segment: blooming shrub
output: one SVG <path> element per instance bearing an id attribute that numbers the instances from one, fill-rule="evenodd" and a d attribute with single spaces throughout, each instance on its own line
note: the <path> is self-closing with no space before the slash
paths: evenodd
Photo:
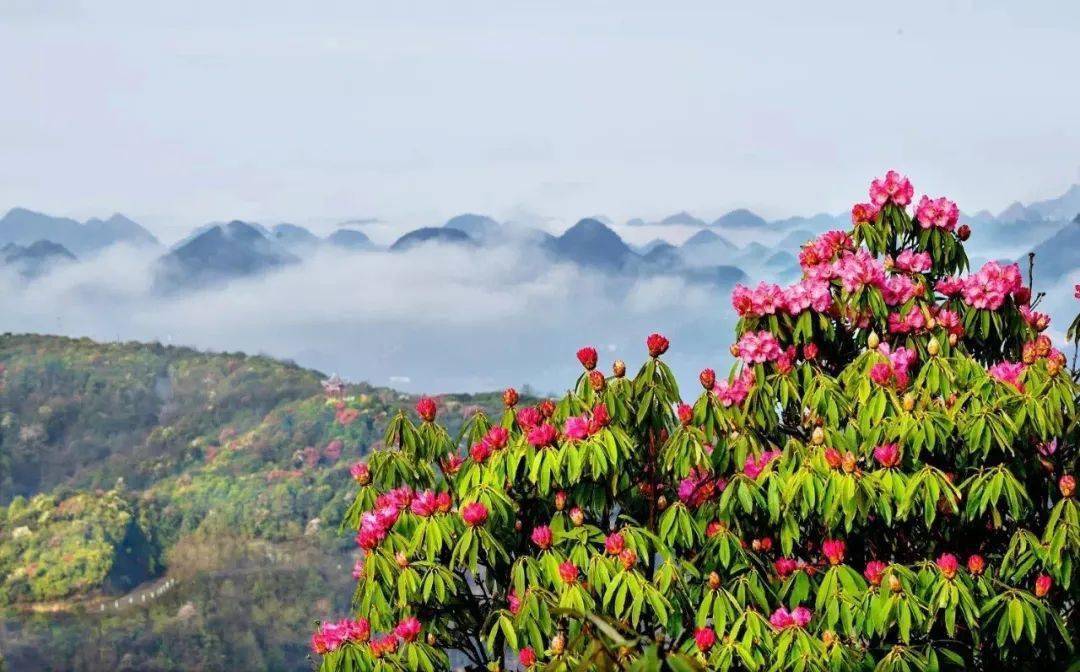
<path id="1" fill-rule="evenodd" d="M 1045 334 L 1017 267 L 991 263 L 969 276 L 955 203 L 923 197 L 912 218 L 913 186 L 892 171 L 870 187 L 871 202 L 854 207 L 852 232 L 828 232 L 801 250 L 802 279 L 791 287 L 736 287 L 731 301 L 739 317 L 730 374 L 703 369 L 697 396 L 680 387 L 662 358 L 670 343 L 658 333 L 647 338 L 648 358 L 632 378 L 617 360 L 609 377 L 601 373 L 594 348 L 577 351 L 584 372 L 564 398 L 526 406 L 508 389 L 501 418 L 475 414 L 455 438 L 439 426 L 437 402 L 424 398 L 417 406 L 418 422 L 402 413 L 391 419 L 382 449 L 352 471 L 360 490 L 345 518 L 364 554 L 356 569 L 355 619 L 322 625 L 312 640 L 324 670 L 445 669 L 451 652 L 475 666 L 574 669 L 900 670 L 1062 668 L 1071 659 L 1080 557 L 1080 510 L 1074 497 L 1077 451 L 1076 384 Z"/>

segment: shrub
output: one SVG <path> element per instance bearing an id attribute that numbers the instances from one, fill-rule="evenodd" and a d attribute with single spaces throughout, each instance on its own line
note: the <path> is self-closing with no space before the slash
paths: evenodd
<path id="1" fill-rule="evenodd" d="M 526 406 L 508 389 L 501 418 L 474 414 L 456 438 L 440 427 L 438 403 L 424 398 L 416 407 L 419 423 L 400 412 L 390 422 L 383 447 L 351 470 L 360 490 L 344 519 L 365 554 L 357 564 L 353 618 L 320 624 L 311 641 L 324 670 L 445 669 L 452 655 L 475 666 L 586 669 L 904 670 L 1062 668 L 1070 658 L 1080 544 L 1080 512 L 1075 497 L 1077 384 L 1044 331 L 1048 325 L 1017 266 L 990 262 L 969 276 L 963 242 L 970 234 L 950 200 L 923 198 L 909 215 L 914 192 L 908 180 L 893 171 L 870 187 L 871 202 L 853 207 L 853 230 L 828 232 L 801 248 L 802 279 L 791 286 L 736 287 L 731 300 L 739 316 L 730 375 L 700 372 L 701 394 L 688 405 L 663 357 L 669 341 L 657 333 L 647 339 L 648 357 L 632 379 L 618 360 L 610 377 L 600 372 L 592 347 L 577 352 L 585 371 L 563 399 Z"/>

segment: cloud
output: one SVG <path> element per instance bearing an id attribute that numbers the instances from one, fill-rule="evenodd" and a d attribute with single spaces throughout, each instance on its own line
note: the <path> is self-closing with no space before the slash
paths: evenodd
<path id="1" fill-rule="evenodd" d="M 644 357 L 644 338 L 653 331 L 664 331 L 674 342 L 671 359 L 689 375 L 723 357 L 733 324 L 726 309 L 727 298 L 711 289 L 671 277 L 635 279 L 599 274 L 571 264 L 559 264 L 511 245 L 478 253 L 455 247 L 423 246 L 400 254 L 343 252 L 326 246 L 300 264 L 264 276 L 235 280 L 221 287 L 170 297 L 151 294 L 152 260 L 133 248 L 116 246 L 98 256 L 69 265 L 31 284 L 8 275 L 0 276 L 0 310 L 5 330 L 83 335 L 98 339 L 151 340 L 211 349 L 262 352 L 349 377 L 408 390 L 434 392 L 487 390 L 528 383 L 543 391 L 558 391 L 573 383 L 579 369 L 573 353 L 584 344 L 596 344 L 633 365 Z"/>

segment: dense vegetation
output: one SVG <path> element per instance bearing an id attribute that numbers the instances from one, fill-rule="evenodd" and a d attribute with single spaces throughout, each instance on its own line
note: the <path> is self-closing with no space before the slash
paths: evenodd
<path id="1" fill-rule="evenodd" d="M 499 415 L 475 414 L 459 434 L 441 425 L 438 405 L 425 399 L 392 419 L 381 447 L 352 470 L 359 488 L 345 518 L 363 552 L 352 612 L 319 625 L 310 640 L 325 672 L 390 672 L 449 668 L 448 650 L 467 657 L 476 669 L 518 666 L 556 671 L 618 669 L 934 672 L 945 669 L 1061 670 L 1072 663 L 1080 583 L 1080 506 L 1075 497 L 1078 438 L 1076 376 L 1045 332 L 1050 322 L 1017 266 L 989 262 L 970 274 L 963 243 L 972 234 L 949 199 L 923 197 L 916 207 L 911 182 L 892 171 L 870 185 L 870 201 L 853 207 L 851 231 L 830 231 L 802 247 L 802 277 L 790 286 L 735 287 L 731 302 L 740 317 L 731 351 L 737 362 L 726 377 L 704 368 L 696 394 L 678 385 L 664 360 L 670 342 L 653 333 L 636 376 L 619 360 L 605 376 L 592 346 L 576 353 L 585 371 L 563 398 L 527 405 L 508 389 Z"/>
<path id="2" fill-rule="evenodd" d="M 393 412 L 416 401 L 395 391 L 363 385 L 347 386 L 354 408 L 344 416 L 324 397 L 320 373 L 267 358 L 134 343 L 98 343 L 85 339 L 9 334 L 0 337 L 0 605 L 20 609 L 44 603 L 73 613 L 15 618 L 0 635 L 0 650 L 11 662 L 36 650 L 41 656 L 32 667 L 71 669 L 77 657 L 75 643 L 91 628 L 102 645 L 96 663 L 84 662 L 84 669 L 110 668 L 124 660 L 133 669 L 222 669 L 252 660 L 246 652 L 258 649 L 267 669 L 295 669 L 308 653 L 299 645 L 311 615 L 290 601 L 306 594 L 305 604 L 325 604 L 326 614 L 342 606 L 321 599 L 347 580 L 352 561 L 346 543 L 337 532 L 350 492 L 349 465 L 377 442 Z M 181 580 L 182 588 L 146 609 L 100 615 L 94 610 L 105 596 L 120 594 L 164 574 Z M 446 397 L 446 415 L 459 421 L 469 404 L 495 404 L 491 397 Z M 244 621 L 243 637 L 225 637 L 215 628 L 227 621 Z M 211 587 L 229 584 L 236 594 L 230 600 L 211 600 Z M 201 617 L 177 620 L 177 609 L 190 601 Z"/>

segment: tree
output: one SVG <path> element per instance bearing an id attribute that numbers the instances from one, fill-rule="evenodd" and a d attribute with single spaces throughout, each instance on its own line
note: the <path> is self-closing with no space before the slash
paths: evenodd
<path id="1" fill-rule="evenodd" d="M 663 356 L 670 344 L 658 333 L 647 338 L 648 357 L 632 379 L 619 361 L 605 377 L 592 347 L 576 353 L 585 371 L 562 399 L 521 406 L 517 393 L 507 389 L 502 417 L 473 416 L 456 438 L 437 425 L 438 403 L 425 397 L 417 404 L 418 424 L 402 412 L 390 421 L 383 448 L 352 470 L 360 491 L 344 519 L 365 554 L 356 566 L 355 618 L 320 625 L 311 642 L 324 670 L 438 670 L 449 666 L 449 651 L 479 668 L 824 670 L 1059 669 L 1071 660 L 1080 555 L 1080 510 L 1074 497 L 1077 453 L 1076 378 L 1044 332 L 1049 323 L 1016 267 L 990 262 L 969 276 L 963 243 L 971 234 L 951 200 L 923 198 L 909 215 L 914 193 L 909 180 L 891 171 L 870 186 L 871 202 L 853 207 L 851 232 L 831 231 L 804 245 L 800 255 L 803 277 L 792 286 L 735 287 L 731 301 L 739 315 L 732 371 L 722 378 L 705 368 L 697 401 L 687 405 Z"/>

